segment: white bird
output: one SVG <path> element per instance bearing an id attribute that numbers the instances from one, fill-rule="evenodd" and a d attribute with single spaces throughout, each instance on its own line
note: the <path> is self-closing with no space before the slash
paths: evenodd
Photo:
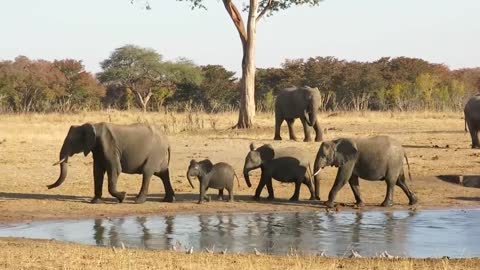
<path id="1" fill-rule="evenodd" d="M 260 252 L 255 248 L 254 249 L 254 254 L 258 256 L 263 254 Z"/>
<path id="2" fill-rule="evenodd" d="M 386 251 L 383 252 L 378 256 L 382 258 L 395 259 L 399 257 L 395 256 L 394 256 L 390 254 Z"/>
<path id="3" fill-rule="evenodd" d="M 188 254 L 193 254 L 193 246 L 185 253 Z"/>
<path id="4" fill-rule="evenodd" d="M 327 257 L 325 250 L 324 250 L 317 256 L 323 257 Z"/>
<path id="5" fill-rule="evenodd" d="M 227 252 L 227 247 L 225 250 L 221 251 L 221 254 L 226 254 Z"/>
<path id="6" fill-rule="evenodd" d="M 360 258 L 362 257 L 359 253 L 354 250 L 351 250 L 351 254 L 349 258 Z"/>

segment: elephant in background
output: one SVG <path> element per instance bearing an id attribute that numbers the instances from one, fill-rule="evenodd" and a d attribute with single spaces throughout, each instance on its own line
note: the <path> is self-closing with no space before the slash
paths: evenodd
<path id="1" fill-rule="evenodd" d="M 155 175 L 162 179 L 165 190 L 165 196 L 164 201 L 169 202 L 174 201 L 174 192 L 171 185 L 169 171 L 170 155 L 170 147 L 167 137 L 156 127 L 143 124 L 119 125 L 107 123 L 86 123 L 80 126 L 71 126 L 60 150 L 60 160 L 53 165 L 60 165 L 60 176 L 56 182 L 47 186 L 49 189 L 57 187 L 63 183 L 67 176 L 68 158 L 82 151 L 86 157 L 92 151 L 93 159 L 94 197 L 90 202 L 95 203 L 101 202 L 104 176 L 106 171 L 108 178 L 108 192 L 120 202 L 124 201 L 126 193 L 117 191 L 117 183 L 118 177 L 121 172 L 129 174 L 143 174 L 143 179 L 140 191 L 135 200 L 136 204 L 145 202 L 151 177 Z"/>
<path id="2" fill-rule="evenodd" d="M 408 159 L 401 144 L 397 141 L 387 136 L 375 136 L 373 137 L 352 139 L 342 138 L 335 140 L 322 142 L 317 154 L 314 165 L 314 175 L 317 175 L 321 169 L 327 166 L 333 166 L 338 167 L 336 178 L 326 203 L 327 207 L 333 207 L 335 198 L 337 193 L 348 181 L 353 192 L 358 206 L 362 206 L 363 202 L 359 188 L 359 178 L 376 181 L 385 181 L 387 185 L 386 195 L 382 205 L 386 207 L 393 205 L 393 191 L 395 185 L 399 186 L 408 197 L 410 206 L 418 202 L 415 194 L 410 190 L 405 180 L 405 176 L 403 166 L 403 158 L 405 158 L 409 169 Z"/>
<path id="3" fill-rule="evenodd" d="M 480 148 L 480 144 L 478 136 L 478 132 L 480 129 L 480 94 L 471 97 L 467 102 L 464 108 L 465 133 L 467 130 L 467 126 L 471 137 L 472 144 L 471 148 Z"/>
<path id="4" fill-rule="evenodd" d="M 281 140 L 280 131 L 281 126 L 284 120 L 287 122 L 289 134 L 291 140 L 297 140 L 293 128 L 293 124 L 296 118 L 300 118 L 302 123 L 305 136 L 304 141 L 311 141 L 312 139 L 309 130 L 309 126 L 313 127 L 315 131 L 315 141 L 322 141 L 323 137 L 322 131 L 317 116 L 317 112 L 320 106 L 321 98 L 318 88 L 313 88 L 306 86 L 302 87 L 297 87 L 282 89 L 277 95 L 275 102 L 275 131 L 274 140 Z"/>
<path id="5" fill-rule="evenodd" d="M 251 187 L 249 172 L 261 167 L 261 176 L 259 184 L 255 192 L 254 199 L 258 200 L 265 185 L 267 186 L 269 200 L 274 200 L 274 193 L 272 183 L 272 178 L 285 183 L 295 183 L 295 190 L 293 196 L 289 199 L 292 201 L 298 201 L 299 197 L 300 187 L 303 182 L 310 190 L 310 200 L 319 199 L 319 178 L 315 178 L 315 194 L 312 185 L 312 180 L 311 167 L 307 157 L 304 151 L 298 148 L 290 147 L 275 149 L 269 144 L 265 144 L 257 148 L 251 142 L 250 150 L 245 159 L 243 173 L 248 187 Z"/>

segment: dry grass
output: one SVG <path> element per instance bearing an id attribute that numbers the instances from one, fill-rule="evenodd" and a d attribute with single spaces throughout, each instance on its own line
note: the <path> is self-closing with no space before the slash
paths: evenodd
<path id="1" fill-rule="evenodd" d="M 218 254 L 196 253 L 189 255 L 182 252 L 135 250 L 136 249 L 115 249 L 62 243 L 54 241 L 15 239 L 0 239 L 0 267 L 6 269 L 120 269 L 222 269 L 233 268 L 239 270 L 278 269 L 345 269 L 360 270 L 373 269 L 380 270 L 384 269 L 401 270 L 460 270 L 477 269 L 480 265 L 480 259 L 457 259 L 453 260 L 445 259 L 389 259 L 359 258 L 355 259 L 337 258 L 329 258 L 314 256 L 272 256 L 262 255 L 258 256 L 246 254 L 241 255 L 233 254 L 222 255 Z"/>
<path id="2" fill-rule="evenodd" d="M 198 190 L 191 190 L 184 176 L 190 159 L 210 158 L 215 162 L 224 161 L 233 165 L 237 173 L 241 175 L 244 159 L 250 142 L 270 143 L 276 146 L 298 146 L 310 153 L 313 159 L 320 143 L 311 142 L 273 141 L 273 114 L 257 114 L 255 129 L 248 130 L 235 130 L 229 129 L 238 117 L 235 113 L 211 114 L 191 112 L 181 114 L 161 113 L 138 113 L 111 111 L 105 112 L 70 114 L 56 114 L 2 115 L 0 127 L 0 222 L 57 218 L 77 218 L 97 216 L 112 216 L 130 214 L 154 214 L 188 212 L 302 211 L 323 209 L 319 203 L 305 200 L 309 197 L 306 187 L 302 187 L 300 203 L 291 203 L 287 200 L 293 192 L 293 185 L 274 182 L 274 189 L 277 200 L 270 202 L 265 201 L 255 202 L 250 200 L 255 188 L 248 189 L 241 178 L 241 186 L 236 191 L 236 203 L 212 202 L 201 205 L 196 204 Z M 343 136 L 359 136 L 379 134 L 387 134 L 401 141 L 407 148 L 414 179 L 411 183 L 420 200 L 419 207 L 478 207 L 480 203 L 479 189 L 465 187 L 440 180 L 434 176 L 448 175 L 479 174 L 480 151 L 470 149 L 469 136 L 463 132 L 462 113 L 409 112 L 399 113 L 365 112 L 353 113 L 339 112 L 334 114 L 320 114 L 320 122 L 326 131 L 325 138 L 330 139 Z M 152 181 L 148 202 L 141 205 L 133 204 L 131 199 L 140 189 L 140 176 L 121 174 L 118 189 L 127 191 L 130 196 L 125 204 L 119 205 L 111 200 L 104 204 L 94 205 L 87 203 L 93 194 L 92 168 L 92 158 L 78 154 L 69 160 L 69 176 L 61 187 L 51 190 L 46 190 L 46 185 L 56 181 L 59 168 L 50 165 L 58 159 L 58 152 L 70 125 L 99 121 L 121 123 L 144 122 L 154 123 L 164 127 L 169 136 L 173 147 L 171 167 L 173 185 L 177 195 L 177 202 L 172 204 L 158 202 L 163 195 L 163 187 L 159 181 Z M 385 183 L 361 181 L 361 189 L 368 209 L 376 206 L 384 199 Z M 336 168 L 327 168 L 322 175 L 321 198 L 326 198 L 336 172 Z M 395 209 L 406 209 L 407 200 L 400 189 L 395 189 Z M 354 202 L 352 191 L 345 186 L 339 193 L 337 201 L 347 203 Z M 303 138 L 299 121 L 295 125 L 299 137 Z M 255 187 L 259 175 L 258 170 L 251 178 Z M 284 125 L 282 137 L 289 138 Z M 104 198 L 110 198 L 105 185 Z"/>

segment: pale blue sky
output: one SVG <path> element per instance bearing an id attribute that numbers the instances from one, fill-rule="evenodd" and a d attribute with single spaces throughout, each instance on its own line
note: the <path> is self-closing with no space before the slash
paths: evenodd
<path id="1" fill-rule="evenodd" d="M 189 9 L 187 4 L 171 0 L 150 0 L 152 10 L 147 11 L 139 5 L 131 5 L 129 0 L 3 0 L 0 6 L 0 59 L 12 59 L 18 55 L 25 55 L 31 58 L 54 59 L 72 58 L 82 60 L 88 71 L 96 72 L 100 71 L 99 62 L 108 57 L 115 48 L 128 44 L 133 44 L 155 49 L 167 59 L 186 57 L 198 64 L 220 64 L 233 71 L 239 71 L 241 56 L 239 37 L 220 0 L 206 0 L 208 11 Z M 473 67 L 480 66 L 480 0 L 325 0 L 320 6 L 312 8 L 304 7 L 283 11 L 261 21 L 257 31 L 257 67 L 277 67 L 286 59 L 320 56 L 334 56 L 341 59 L 365 61 L 371 61 L 384 56 L 405 56 L 422 58 L 432 62 L 443 63 L 452 68 Z"/>

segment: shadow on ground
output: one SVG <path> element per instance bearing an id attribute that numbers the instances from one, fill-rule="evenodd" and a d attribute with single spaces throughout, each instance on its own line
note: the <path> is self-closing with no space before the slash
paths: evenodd
<path id="1" fill-rule="evenodd" d="M 438 175 L 437 178 L 446 182 L 457 184 L 467 187 L 469 187 L 480 188 L 480 175 Z"/>

